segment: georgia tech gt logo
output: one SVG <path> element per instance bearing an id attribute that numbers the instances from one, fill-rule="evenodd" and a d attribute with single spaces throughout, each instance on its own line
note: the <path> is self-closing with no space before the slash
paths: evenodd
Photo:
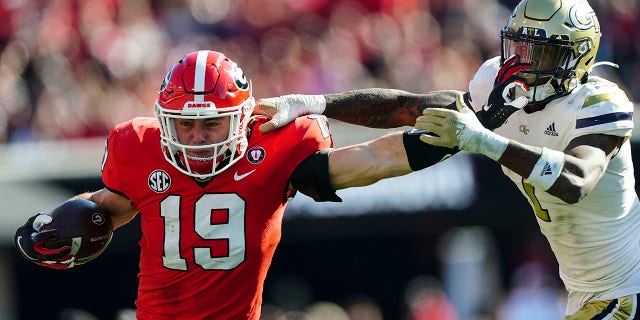
<path id="1" fill-rule="evenodd" d="M 569 14 L 569 18 L 572 24 L 577 28 L 581 30 L 587 30 L 595 26 L 597 32 L 599 32 L 600 27 L 595 13 L 589 6 L 582 2 L 581 2 L 570 8 Z"/>
<path id="2" fill-rule="evenodd" d="M 157 193 L 161 193 L 167 191 L 171 184 L 171 179 L 169 175 L 163 170 L 155 170 L 149 175 L 148 180 L 148 184 L 150 189 Z"/>

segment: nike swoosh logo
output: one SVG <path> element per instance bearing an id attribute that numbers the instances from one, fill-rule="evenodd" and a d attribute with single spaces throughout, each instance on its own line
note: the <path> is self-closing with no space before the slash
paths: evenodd
<path id="1" fill-rule="evenodd" d="M 255 169 L 252 170 L 247 172 L 243 174 L 238 174 L 237 170 L 234 174 L 234 179 L 235 181 L 239 181 L 245 178 L 251 174 L 255 171 L 257 170 Z"/>

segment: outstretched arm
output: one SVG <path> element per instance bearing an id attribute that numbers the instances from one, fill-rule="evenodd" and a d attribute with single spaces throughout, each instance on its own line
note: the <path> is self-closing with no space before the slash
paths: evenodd
<path id="1" fill-rule="evenodd" d="M 458 149 L 429 145 L 421 142 L 420 137 L 423 132 L 412 130 L 403 132 L 393 132 L 373 140 L 336 149 L 322 150 L 311 155 L 298 165 L 291 177 L 291 187 L 313 198 L 317 201 L 342 201 L 334 192 L 340 189 L 370 185 L 382 179 L 399 176 L 428 167 L 443 160 L 456 153 Z"/>
<path id="2" fill-rule="evenodd" d="M 391 128 L 405 126 L 413 126 L 417 117 L 421 115 L 424 108 L 450 108 L 455 105 L 455 96 L 461 91 L 451 90 L 443 90 L 420 94 L 411 93 L 403 90 L 378 88 L 371 88 L 319 95 L 287 95 L 279 97 L 262 99 L 258 100 L 256 109 L 272 118 L 270 121 L 260 126 L 259 131 L 268 132 L 283 126 L 299 116 L 311 113 L 322 114 L 334 119 L 353 124 L 374 128 Z"/>
<path id="3" fill-rule="evenodd" d="M 324 95 L 326 102 L 326 108 L 323 114 L 330 118 L 353 124 L 361 125 L 374 128 L 391 128 L 405 126 L 413 126 L 417 117 L 421 115 L 424 108 L 445 108 L 455 102 L 455 98 L 458 91 L 450 90 L 435 91 L 423 94 L 417 94 L 395 89 L 389 89 L 371 88 Z"/>
<path id="4" fill-rule="evenodd" d="M 336 190 L 352 187 L 363 186 L 372 184 L 384 178 L 399 176 L 412 172 L 406 153 L 403 147 L 402 136 L 402 132 L 394 132 L 372 141 L 333 150 L 329 156 L 329 174 L 332 185 Z"/>

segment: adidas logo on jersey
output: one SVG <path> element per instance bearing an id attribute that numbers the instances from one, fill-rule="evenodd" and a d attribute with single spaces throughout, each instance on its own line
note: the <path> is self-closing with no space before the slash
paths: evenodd
<path id="1" fill-rule="evenodd" d="M 544 132 L 544 134 L 552 136 L 557 136 L 559 135 L 555 128 L 555 122 L 551 124 L 550 124 Z"/>

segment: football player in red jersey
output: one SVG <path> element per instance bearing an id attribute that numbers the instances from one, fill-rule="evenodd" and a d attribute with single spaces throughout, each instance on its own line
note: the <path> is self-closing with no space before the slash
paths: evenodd
<path id="1" fill-rule="evenodd" d="M 239 66 L 222 53 L 211 51 L 200 51 L 186 54 L 166 75 L 154 107 L 156 118 L 136 118 L 116 126 L 108 138 L 102 168 L 103 189 L 74 197 L 92 200 L 111 215 L 116 228 L 140 214 L 142 231 L 136 319 L 259 319 L 264 281 L 276 247 L 280 240 L 283 214 L 288 200 L 297 190 L 312 197 L 317 201 L 340 201 L 334 190 L 371 184 L 383 178 L 402 175 L 436 163 L 451 153 L 451 149 L 429 146 L 420 142 L 419 135 L 399 131 L 362 144 L 334 149 L 325 116 L 305 115 L 274 132 L 263 133 L 256 129 L 270 119 L 253 111 L 255 105 L 250 83 Z M 15 240 L 20 253 L 31 261 L 57 269 L 73 268 L 74 258 L 69 250 L 47 250 L 42 244 L 56 239 L 56 231 L 38 232 L 49 220 L 47 214 L 37 214 L 16 232 Z M 436 107 L 455 102 L 442 100 Z"/>

